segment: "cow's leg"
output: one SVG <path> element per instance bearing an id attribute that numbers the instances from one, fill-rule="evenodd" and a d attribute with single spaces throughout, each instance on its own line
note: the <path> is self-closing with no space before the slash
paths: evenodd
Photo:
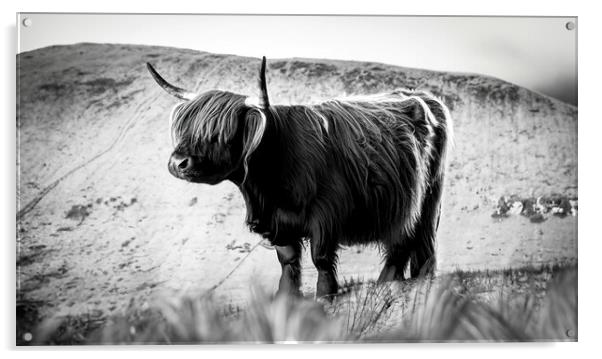
<path id="1" fill-rule="evenodd" d="M 410 269 L 411 277 L 414 278 L 421 276 L 429 276 L 434 274 L 436 267 L 436 259 L 434 247 L 430 245 L 432 243 L 422 243 L 429 245 L 423 246 L 419 249 L 414 251 L 411 256 L 410 265 Z"/>
<path id="2" fill-rule="evenodd" d="M 410 249 L 406 244 L 405 239 L 401 239 L 401 243 L 391 243 L 385 244 L 385 262 L 378 279 L 378 282 L 383 282 L 399 280 L 405 280 L 404 273 L 410 257 Z"/>
<path id="3" fill-rule="evenodd" d="M 441 201 L 441 184 L 443 180 L 439 179 L 432 184 L 428 195 L 423 203 L 421 216 L 415 228 L 415 232 L 412 244 L 413 249 L 410 259 L 410 270 L 412 278 L 424 275 L 433 275 L 436 268 L 436 260 L 435 247 L 436 233 L 439 225 Z"/>
<path id="4" fill-rule="evenodd" d="M 318 237 L 311 238 L 311 252 L 312 260 L 318 272 L 318 276 L 316 292 L 316 298 L 323 298 L 328 300 L 332 300 L 333 296 L 337 294 L 338 290 L 338 285 L 336 272 L 337 260 L 337 253 L 336 255 L 337 246 L 335 242 Z"/>
<path id="5" fill-rule="evenodd" d="M 416 233 L 414 237 L 413 249 L 410 256 L 410 273 L 412 278 L 433 275 L 435 271 L 436 267 L 435 241 L 436 235 L 436 224 L 438 221 L 438 217 L 429 222 L 434 222 L 432 224 L 426 223 L 419 225 L 416 229 Z M 430 221 L 425 220 L 425 223 Z"/>
<path id="6" fill-rule="evenodd" d="M 284 294 L 295 295 L 300 295 L 301 277 L 301 263 L 300 263 L 302 251 L 302 246 L 301 239 L 289 245 L 283 246 L 275 246 L 278 259 L 281 265 L 282 271 L 281 277 L 279 283 L 278 295 Z"/>

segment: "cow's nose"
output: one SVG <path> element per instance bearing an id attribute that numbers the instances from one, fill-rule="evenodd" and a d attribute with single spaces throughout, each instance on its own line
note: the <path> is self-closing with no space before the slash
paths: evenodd
<path id="1" fill-rule="evenodd" d="M 171 157 L 171 163 L 173 167 L 180 171 L 185 171 L 189 170 L 192 166 L 192 158 L 189 156 L 183 155 L 178 153 L 174 153 Z"/>

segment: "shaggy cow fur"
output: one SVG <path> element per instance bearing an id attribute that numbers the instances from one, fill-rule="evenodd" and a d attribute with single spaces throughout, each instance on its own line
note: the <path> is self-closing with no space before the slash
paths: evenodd
<path id="1" fill-rule="evenodd" d="M 317 297 L 336 294 L 338 287 L 336 278 L 337 250 L 340 245 L 379 243 L 384 252 L 384 267 L 379 277 L 381 281 L 403 279 L 408 262 L 411 276 L 433 273 L 435 266 L 435 237 L 439 221 L 446 160 L 452 128 L 448 109 L 429 93 L 401 89 L 386 94 L 342 99 L 335 99 L 312 105 L 270 105 L 267 93 L 264 58 L 260 72 L 260 96 L 257 102 L 243 95 L 220 91 L 210 91 L 191 97 L 183 90 L 169 84 L 149 65 L 149 69 L 157 81 L 171 93 L 186 100 L 175 107 L 171 115 L 174 149 L 169 166 L 171 174 L 188 181 L 213 184 L 226 180 L 233 181 L 240 189 L 247 205 L 247 222 L 251 230 L 269 239 L 276 247 L 282 270 L 279 292 L 298 293 L 300 285 L 300 257 L 304 237 L 309 240 L 313 262 L 318 270 Z"/>

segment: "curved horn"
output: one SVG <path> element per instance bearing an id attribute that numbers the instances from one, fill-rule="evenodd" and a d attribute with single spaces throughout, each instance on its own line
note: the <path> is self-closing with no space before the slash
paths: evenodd
<path id="1" fill-rule="evenodd" d="M 265 76 L 266 68 L 266 58 L 267 57 L 263 56 L 259 76 L 259 86 L 260 90 L 259 103 L 259 107 L 263 109 L 267 109 L 270 105 L 267 91 L 266 74 Z"/>
<path id="2" fill-rule="evenodd" d="M 195 98 L 196 94 L 187 90 L 174 86 L 169 83 L 160 75 L 158 73 L 150 63 L 146 63 L 148 71 L 149 71 L 154 79 L 165 91 L 174 96 L 180 99 L 185 100 L 191 100 Z"/>

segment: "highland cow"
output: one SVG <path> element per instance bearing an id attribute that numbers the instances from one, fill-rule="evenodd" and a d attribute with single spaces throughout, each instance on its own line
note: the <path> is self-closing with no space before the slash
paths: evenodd
<path id="1" fill-rule="evenodd" d="M 238 186 L 246 202 L 247 223 L 252 231 L 268 239 L 275 247 L 282 271 L 278 292 L 299 294 L 301 281 L 300 259 L 304 239 L 308 239 L 313 262 L 318 271 L 316 297 L 328 297 L 338 292 L 336 273 L 338 248 L 342 245 L 378 243 L 384 255 L 384 265 L 378 281 L 404 280 L 407 266 L 411 277 L 433 274 L 435 267 L 435 237 L 439 222 L 446 160 L 452 129 L 450 117 L 444 104 L 428 93 L 401 89 L 388 93 L 354 98 L 334 99 L 311 105 L 272 105 L 268 99 L 265 56 L 262 61 L 259 76 L 259 96 L 255 102 L 250 97 L 225 91 L 213 91 L 197 94 L 169 84 L 147 63 L 148 70 L 163 89 L 184 101 L 176 105 L 171 114 L 171 129 L 175 147 L 168 164 L 169 171 L 174 176 L 191 182 L 213 184 L 229 180 Z"/>

